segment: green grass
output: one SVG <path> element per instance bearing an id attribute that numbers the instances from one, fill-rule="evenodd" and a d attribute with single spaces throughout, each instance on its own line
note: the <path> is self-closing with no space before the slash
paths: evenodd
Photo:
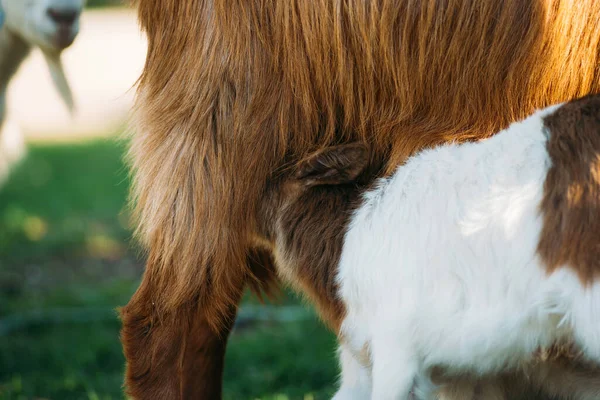
<path id="1" fill-rule="evenodd" d="M 130 223 L 125 204 L 128 187 L 127 173 L 122 161 L 123 147 L 115 141 L 94 141 L 81 144 L 65 145 L 36 145 L 30 147 L 29 155 L 0 190 L 0 399 L 123 399 L 121 387 L 124 361 L 118 337 L 119 325 L 114 308 L 126 303 L 138 284 L 143 265 L 129 241 Z M 255 323 L 233 333 L 228 350 L 225 374 L 225 399 L 327 399 L 333 391 L 337 369 L 334 356 L 335 340 L 317 321 L 311 319 L 303 322 L 285 323 Z M 285 296 L 282 302 L 296 304 L 294 297 Z M 246 302 L 257 302 L 247 296 Z"/>
<path id="2" fill-rule="evenodd" d="M 129 0 L 88 0 L 86 6 L 89 8 L 97 8 L 111 6 L 123 6 L 129 4 Z"/>
<path id="3" fill-rule="evenodd" d="M 0 256 L 3 260 L 16 262 L 41 257 L 59 257 L 64 254 L 75 254 L 83 256 L 118 256 L 125 252 L 125 241 L 129 235 L 127 231 L 128 219 L 123 207 L 128 185 L 126 169 L 121 161 L 121 153 L 116 143 L 99 141 L 91 144 L 58 146 L 35 146 L 30 149 L 28 158 L 14 173 L 5 187 L 0 190 Z"/>

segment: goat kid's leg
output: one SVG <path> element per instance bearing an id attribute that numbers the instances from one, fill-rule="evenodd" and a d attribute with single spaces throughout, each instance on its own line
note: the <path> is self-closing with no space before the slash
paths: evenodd
<path id="1" fill-rule="evenodd" d="M 600 368 L 578 364 L 576 359 L 570 359 L 553 360 L 548 360 L 533 364 L 524 371 L 517 371 L 504 374 L 500 376 L 477 379 L 473 377 L 448 377 L 438 381 L 442 386 L 438 393 L 437 400 L 556 400 L 560 399 L 579 400 L 593 400 L 600 399 Z"/>
<path id="2" fill-rule="evenodd" d="M 562 359 L 548 360 L 532 366 L 528 373 L 532 385 L 536 387 L 540 394 L 532 400 L 566 399 L 579 400 L 591 400 L 600 399 L 600 366 L 581 363 L 576 359 L 569 359 L 566 355 Z"/>
<path id="3" fill-rule="evenodd" d="M 455 378 L 443 383 L 438 392 L 438 400 L 475 400 L 476 386 L 477 382 L 475 379 L 461 378 Z"/>
<path id="4" fill-rule="evenodd" d="M 371 342 L 372 358 L 373 362 L 372 373 L 373 385 L 372 400 L 405 400 L 410 399 L 410 393 L 419 369 L 417 356 L 414 352 L 410 342 L 402 342 L 402 337 L 406 337 L 406 335 L 391 335 L 388 333 L 380 335 L 376 335 Z"/>
<path id="5" fill-rule="evenodd" d="M 372 387 L 370 368 L 363 366 L 346 346 L 342 345 L 339 351 L 339 357 L 341 368 L 341 382 L 339 390 L 337 391 L 332 400 L 366 400 L 370 399 Z"/>
<path id="6" fill-rule="evenodd" d="M 460 377 L 446 378 L 442 388 L 437 392 L 437 396 L 433 399 L 442 400 L 509 400 L 505 393 L 502 379 L 496 379 L 492 378 L 486 379 L 478 379 L 474 377 L 466 377 Z M 517 400 L 512 398 L 510 400 Z"/>

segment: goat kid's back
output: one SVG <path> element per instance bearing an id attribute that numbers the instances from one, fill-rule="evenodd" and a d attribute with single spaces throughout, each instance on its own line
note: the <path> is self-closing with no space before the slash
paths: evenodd
<path id="1" fill-rule="evenodd" d="M 593 361 L 600 361 L 600 286 L 595 279 L 600 267 L 600 95 L 543 110 L 503 131 L 485 142 L 445 146 L 422 152 L 397 169 L 392 177 L 380 181 L 375 189 L 368 192 L 350 224 L 339 265 L 338 282 L 347 313 L 341 332 L 349 352 L 358 356 L 368 347 L 372 370 L 374 399 L 405 398 L 417 375 L 435 366 L 477 373 L 494 373 L 506 367 L 529 361 L 536 349 L 564 340 L 573 340 Z"/>

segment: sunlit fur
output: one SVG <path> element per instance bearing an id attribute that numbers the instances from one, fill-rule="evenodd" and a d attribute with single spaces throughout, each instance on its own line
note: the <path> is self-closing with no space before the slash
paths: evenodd
<path id="1" fill-rule="evenodd" d="M 459 145 L 447 145 L 419 153 L 364 196 L 364 203 L 355 211 L 346 236 L 337 278 L 347 314 L 340 331 L 344 340 L 342 356 L 343 375 L 359 376 L 363 382 L 367 373 L 371 375 L 373 400 L 407 399 L 413 384 L 426 383 L 415 390 L 428 400 L 428 375 L 434 367 L 444 367 L 455 374 L 466 373 L 483 376 L 518 368 L 531 362 L 538 348 L 547 348 L 556 343 L 571 342 L 583 350 L 583 358 L 600 364 L 600 308 L 600 281 L 581 281 L 577 266 L 565 265 L 551 270 L 537 252 L 544 221 L 540 206 L 547 190 L 546 177 L 555 159 L 551 158 L 553 142 L 547 136 L 562 135 L 559 146 L 569 146 L 568 135 L 581 143 L 594 143 L 600 136 L 600 98 L 578 102 L 568 106 L 582 111 L 576 114 L 557 113 L 555 118 L 569 118 L 568 132 L 556 132 L 546 127 L 544 117 L 553 113 L 556 106 L 541 111 L 484 142 Z M 347 353 L 359 355 L 367 347 L 371 358 L 366 371 L 363 363 L 348 361 Z M 343 378 L 339 399 L 356 398 L 342 393 L 359 392 L 343 386 L 352 379 Z M 595 251 L 600 242 L 596 232 L 588 251 Z M 600 145 L 591 150 L 600 156 Z M 588 218 L 600 218 L 589 213 Z"/>
<path id="2" fill-rule="evenodd" d="M 191 319 L 224 340 L 245 285 L 269 287 L 273 273 L 254 280 L 257 273 L 248 263 L 257 221 L 256 207 L 264 202 L 265 187 L 274 175 L 311 151 L 334 143 L 361 140 L 372 143 L 378 154 L 396 165 L 417 150 L 454 140 L 483 139 L 535 109 L 600 90 L 598 60 L 600 3 L 596 0 L 136 0 L 139 20 L 148 37 L 147 61 L 139 83 L 136 122 L 130 156 L 133 171 L 133 198 L 139 238 L 149 253 L 143 284 L 123 311 L 123 341 L 128 362 L 128 389 L 134 397 L 150 397 L 164 389 L 170 396 L 206 384 L 199 366 L 194 380 L 180 367 L 186 354 L 197 354 L 183 346 L 191 331 L 179 323 Z M 203 395 L 213 398 L 220 395 L 218 387 L 214 393 L 202 386 Z M 221 365 L 222 361 L 203 360 L 207 365 Z"/>

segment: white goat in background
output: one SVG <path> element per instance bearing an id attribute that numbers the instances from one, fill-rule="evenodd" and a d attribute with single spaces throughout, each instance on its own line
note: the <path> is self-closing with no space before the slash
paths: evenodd
<path id="1" fill-rule="evenodd" d="M 72 93 L 64 72 L 61 60 L 61 52 L 73 43 L 79 31 L 79 18 L 85 4 L 86 0 L 0 0 L 0 183 L 7 176 L 10 166 L 23 156 L 25 149 L 23 136 L 18 126 L 12 121 L 6 120 L 6 99 L 8 84 L 33 47 L 40 48 L 47 62 L 54 84 L 70 112 L 74 111 L 74 103 Z"/>

